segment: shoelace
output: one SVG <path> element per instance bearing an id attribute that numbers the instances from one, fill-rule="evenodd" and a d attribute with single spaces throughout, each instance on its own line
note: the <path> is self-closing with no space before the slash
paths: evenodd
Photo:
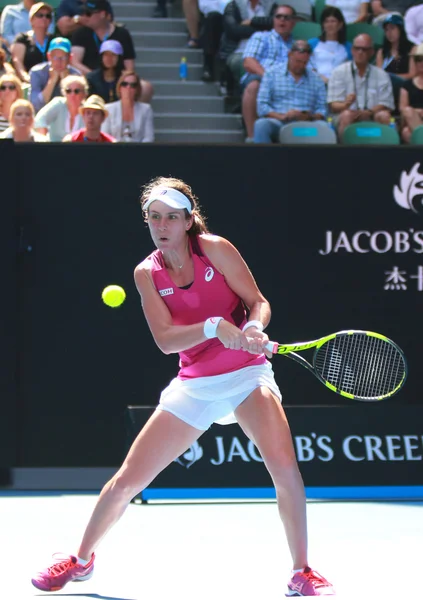
<path id="1" fill-rule="evenodd" d="M 320 587 L 327 587 L 331 585 L 326 579 L 317 572 L 309 568 L 305 568 L 303 572 L 307 579 L 311 582 L 313 586 L 317 588 Z"/>
<path id="2" fill-rule="evenodd" d="M 49 576 L 55 577 L 59 576 L 65 572 L 71 567 L 75 565 L 77 561 L 75 557 L 58 553 L 57 553 L 52 556 L 57 561 L 52 566 L 47 568 L 47 573 L 48 571 Z"/>

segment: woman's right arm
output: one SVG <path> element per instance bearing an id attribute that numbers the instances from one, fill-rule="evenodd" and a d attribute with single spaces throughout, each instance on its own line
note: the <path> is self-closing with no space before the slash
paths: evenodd
<path id="1" fill-rule="evenodd" d="M 380 49 L 377 51 L 376 58 L 376 66 L 380 68 L 383 68 L 383 56 L 382 49 Z"/>
<path id="2" fill-rule="evenodd" d="M 48 132 L 48 128 L 51 124 L 57 118 L 60 107 L 59 100 L 58 98 L 55 98 L 46 105 L 40 109 L 35 118 L 34 127 L 39 133 L 46 135 Z"/>
<path id="3" fill-rule="evenodd" d="M 134 277 L 136 286 L 141 298 L 141 302 L 145 317 L 156 344 L 164 354 L 168 354 L 177 353 L 193 347 L 207 340 L 204 334 L 204 322 L 197 323 L 192 325 L 186 325 L 178 326 L 173 324 L 170 312 L 154 286 L 151 277 L 149 269 L 141 264 L 135 268 Z"/>
<path id="4" fill-rule="evenodd" d="M 13 65 L 20 80 L 26 83 L 29 83 L 30 79 L 29 75 L 24 66 L 24 60 L 26 52 L 26 47 L 23 43 L 14 42 L 11 47 L 12 61 Z"/>

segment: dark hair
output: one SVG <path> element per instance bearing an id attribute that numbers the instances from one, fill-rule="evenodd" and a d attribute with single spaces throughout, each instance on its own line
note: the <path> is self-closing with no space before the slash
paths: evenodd
<path id="1" fill-rule="evenodd" d="M 192 237 L 205 233 L 209 233 L 206 223 L 206 219 L 201 213 L 198 199 L 194 194 L 190 186 L 182 180 L 177 178 L 160 176 L 153 179 L 144 186 L 143 186 L 140 200 L 145 220 L 147 221 L 148 217 L 148 213 L 143 208 L 154 188 L 159 187 L 167 187 L 176 189 L 188 198 L 192 207 L 191 216 L 186 209 L 184 210 L 186 220 L 193 216 L 193 224 L 187 233 Z"/>
<path id="2" fill-rule="evenodd" d="M 292 16 L 295 17 L 297 16 L 297 13 L 294 7 L 288 4 L 278 4 L 276 3 L 272 5 L 271 15 L 273 18 L 275 14 L 278 9 L 284 7 L 282 8 L 287 8 L 291 10 Z"/>
<path id="3" fill-rule="evenodd" d="M 323 27 L 324 21 L 329 17 L 333 17 L 342 23 L 342 27 L 338 32 L 338 37 L 337 41 L 341 44 L 345 44 L 347 40 L 346 28 L 346 24 L 345 19 L 342 12 L 336 7 L 328 5 L 324 9 L 321 15 L 320 22 L 322 29 L 322 33 L 319 39 L 322 41 L 326 41 L 326 33 Z"/>
<path id="4" fill-rule="evenodd" d="M 398 46 L 398 53 L 400 57 L 408 55 L 413 45 L 411 41 L 407 37 L 404 25 L 389 23 L 395 26 L 400 30 L 400 34 Z M 386 30 L 384 26 L 385 33 L 382 48 L 382 54 L 384 58 L 388 58 L 390 56 L 391 48 L 391 42 L 389 42 L 386 36 Z"/>
<path id="5" fill-rule="evenodd" d="M 118 59 L 115 67 L 113 67 L 113 68 L 115 72 L 115 79 L 117 80 L 120 76 L 122 72 L 124 69 L 124 62 L 123 57 L 122 55 L 118 55 Z M 103 62 L 103 56 L 104 52 L 101 55 L 101 69 L 103 72 L 107 70 Z"/>

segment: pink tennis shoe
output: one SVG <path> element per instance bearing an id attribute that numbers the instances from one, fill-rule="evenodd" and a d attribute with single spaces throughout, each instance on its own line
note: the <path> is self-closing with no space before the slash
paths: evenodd
<path id="1" fill-rule="evenodd" d="M 335 596 L 335 591 L 332 585 L 321 575 L 309 567 L 305 567 L 302 571 L 295 573 L 288 583 L 288 593 L 285 595 L 290 597 L 301 596 Z"/>
<path id="2" fill-rule="evenodd" d="M 77 557 L 70 555 L 54 554 L 55 561 L 53 565 L 38 573 L 31 580 L 33 585 L 40 590 L 52 592 L 62 589 L 69 581 L 82 581 L 90 579 L 93 575 L 95 554 L 93 553 L 89 562 L 84 566 L 77 562 Z"/>

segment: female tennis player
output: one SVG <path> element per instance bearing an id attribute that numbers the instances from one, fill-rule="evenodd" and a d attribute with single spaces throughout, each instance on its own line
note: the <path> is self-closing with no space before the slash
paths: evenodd
<path id="1" fill-rule="evenodd" d="M 259 290 L 246 264 L 234 246 L 227 240 L 209 233 L 191 188 L 181 180 L 161 177 L 149 183 L 143 190 L 141 204 L 156 250 L 136 267 L 134 276 L 145 316 L 156 344 L 165 354 L 180 353 L 180 371 L 161 395 L 159 405 L 134 442 L 121 468 L 102 490 L 76 555 L 59 556 L 54 563 L 32 579 L 33 586 L 44 591 L 60 590 L 68 582 L 89 579 L 93 574 L 95 550 L 102 538 L 124 513 L 131 500 L 152 482 L 161 471 L 184 452 L 215 422 L 223 424 L 237 421 L 245 433 L 257 447 L 275 485 L 279 511 L 285 530 L 293 562 L 293 569 L 287 592 L 288 596 L 312 596 L 335 595 L 331 583 L 308 566 L 306 508 L 304 488 L 296 460 L 290 431 L 281 402 L 281 395 L 263 348 L 269 337 L 263 332 L 270 320 L 271 308 Z M 245 305 L 250 313 L 247 321 Z"/>

